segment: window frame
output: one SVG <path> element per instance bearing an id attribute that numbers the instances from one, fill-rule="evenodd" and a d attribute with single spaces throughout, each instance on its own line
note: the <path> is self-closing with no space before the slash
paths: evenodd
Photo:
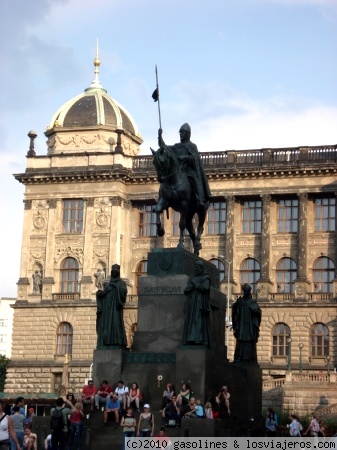
<path id="1" fill-rule="evenodd" d="M 314 200 L 314 232 L 332 232 L 336 231 L 336 197 L 316 197 Z"/>
<path id="2" fill-rule="evenodd" d="M 278 233 L 298 233 L 299 213 L 299 199 L 278 199 L 277 225 Z"/>
<path id="3" fill-rule="evenodd" d="M 252 289 L 252 293 L 255 294 L 257 293 L 257 283 L 261 276 L 261 268 L 260 264 L 255 258 L 247 257 L 242 262 L 240 266 L 240 282 L 242 286 L 246 283 L 250 285 Z M 248 264 L 247 268 L 243 268 L 244 264 Z M 252 267 L 249 267 L 251 265 L 250 263 L 252 262 Z"/>
<path id="4" fill-rule="evenodd" d="M 277 293 L 294 294 L 295 290 L 295 281 L 297 277 L 297 264 L 292 258 L 288 257 L 282 257 L 277 263 L 276 269 L 277 289 Z M 288 263 L 286 262 L 290 262 L 289 268 L 280 269 L 280 264 Z M 289 280 L 285 280 L 285 278 L 288 274 Z M 280 275 L 283 278 L 280 281 Z"/>
<path id="5" fill-rule="evenodd" d="M 56 342 L 55 355 L 57 356 L 72 355 L 73 337 L 73 329 L 72 325 L 68 322 L 60 322 L 57 329 L 56 334 Z"/>
<path id="6" fill-rule="evenodd" d="M 316 358 L 326 358 L 329 354 L 329 349 L 330 339 L 329 328 L 323 322 L 317 322 L 312 325 L 310 332 L 310 356 Z M 321 330 L 318 329 L 321 328 Z"/>
<path id="7" fill-rule="evenodd" d="M 62 294 L 79 293 L 79 263 L 75 258 L 71 257 L 67 257 L 62 261 L 60 269 L 60 290 Z M 70 262 L 75 267 L 66 267 Z"/>
<path id="8" fill-rule="evenodd" d="M 62 227 L 63 233 L 68 234 L 77 234 L 83 232 L 84 220 L 84 199 L 63 199 L 62 210 Z"/>
<path id="9" fill-rule="evenodd" d="M 321 256 L 316 259 L 313 265 L 313 274 L 314 292 L 319 293 L 333 293 L 333 280 L 335 277 L 335 265 L 332 259 L 326 256 Z M 318 267 L 317 268 L 318 264 L 322 264 L 326 261 L 327 263 L 327 267 Z"/>
<path id="10" fill-rule="evenodd" d="M 289 352 L 290 344 L 288 341 L 289 338 L 291 338 L 291 333 L 290 328 L 285 322 L 279 322 L 274 325 L 272 333 L 272 357 L 289 357 Z M 277 333 L 279 327 L 280 331 Z"/>
<path id="11" fill-rule="evenodd" d="M 260 234 L 262 231 L 262 200 L 244 200 L 241 205 L 241 226 L 242 234 Z"/>
<path id="12" fill-rule="evenodd" d="M 227 207 L 227 202 L 222 202 L 212 202 L 209 207 L 207 211 L 207 220 L 206 224 L 207 228 L 207 235 L 222 235 L 226 234 Z"/>
<path id="13" fill-rule="evenodd" d="M 156 213 L 152 211 L 155 205 L 144 204 L 137 206 L 138 212 L 138 237 L 155 237 L 157 236 Z"/>

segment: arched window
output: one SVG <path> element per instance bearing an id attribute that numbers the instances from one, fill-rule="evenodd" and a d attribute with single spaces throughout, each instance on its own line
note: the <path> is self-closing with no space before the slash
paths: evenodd
<path id="1" fill-rule="evenodd" d="M 256 293 L 257 287 L 257 282 L 260 278 L 260 265 L 257 260 L 256 260 L 252 258 L 246 258 L 241 265 L 240 276 L 240 281 L 242 285 L 246 283 L 248 283 L 252 288 L 252 293 Z"/>
<path id="2" fill-rule="evenodd" d="M 315 261 L 314 266 L 313 272 L 314 278 L 313 276 L 314 282 L 314 292 L 325 293 L 333 292 L 333 284 L 332 282 L 334 278 L 335 268 L 333 261 L 327 257 L 320 257 Z"/>
<path id="3" fill-rule="evenodd" d="M 321 323 L 316 323 L 312 325 L 310 336 L 311 342 L 311 357 L 324 357 L 329 355 L 329 332 L 328 328 L 325 324 Z"/>
<path id="4" fill-rule="evenodd" d="M 289 326 L 284 323 L 276 323 L 273 329 L 272 338 L 272 356 L 287 356 L 289 352 L 289 344 L 288 340 L 290 337 L 290 330 Z"/>
<path id="5" fill-rule="evenodd" d="M 73 293 L 78 292 L 79 284 L 78 286 L 79 270 L 79 265 L 77 260 L 69 257 L 65 259 L 62 263 L 61 268 L 61 293 Z"/>
<path id="6" fill-rule="evenodd" d="M 64 355 L 66 354 L 71 355 L 72 353 L 73 329 L 70 323 L 66 322 L 61 322 L 57 330 L 56 343 L 56 354 L 59 355 Z"/>
<path id="7" fill-rule="evenodd" d="M 294 293 L 294 283 L 297 276 L 297 268 L 296 264 L 294 260 L 286 257 L 287 258 L 283 258 L 278 262 L 276 271 L 277 277 L 277 293 Z"/>
<path id="8" fill-rule="evenodd" d="M 208 261 L 212 263 L 212 264 L 216 266 L 220 273 L 219 274 L 219 282 L 220 282 L 225 279 L 225 267 L 224 263 L 221 260 L 214 258 Z"/>
<path id="9" fill-rule="evenodd" d="M 147 275 L 147 266 L 148 262 L 145 260 L 144 260 L 139 263 L 139 264 L 136 271 L 136 284 L 137 294 L 138 292 L 139 278 L 142 276 Z"/>

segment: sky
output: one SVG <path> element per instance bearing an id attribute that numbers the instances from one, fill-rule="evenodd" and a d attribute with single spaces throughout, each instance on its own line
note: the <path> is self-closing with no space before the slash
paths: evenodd
<path id="1" fill-rule="evenodd" d="M 33 129 L 38 135 L 34 146 L 38 155 L 47 154 L 45 130 L 56 110 L 66 102 L 84 91 L 94 79 L 94 59 L 98 37 L 100 64 L 99 80 L 110 96 L 124 106 L 134 119 L 143 137 L 141 154 L 150 154 L 150 147 L 157 146 L 158 109 L 151 96 L 155 86 L 155 64 L 158 68 L 163 136 L 167 143 L 179 142 L 178 129 L 187 121 L 192 127 L 192 141 L 198 145 L 199 151 L 216 151 L 325 145 L 337 144 L 337 0 L 123 0 L 0 0 L 1 69 L 0 74 L 0 206 L 1 214 L 0 233 L 2 256 L 0 260 L 0 297 L 16 297 L 19 276 L 23 218 L 23 186 L 13 178 L 13 174 L 24 172 L 29 144 L 28 132 Z"/>

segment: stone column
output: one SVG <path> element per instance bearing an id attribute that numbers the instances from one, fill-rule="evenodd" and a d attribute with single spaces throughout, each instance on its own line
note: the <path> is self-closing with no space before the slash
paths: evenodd
<path id="1" fill-rule="evenodd" d="M 54 267 L 55 245 L 55 235 L 57 232 L 57 227 L 60 227 L 61 225 L 58 221 L 57 212 L 57 208 L 58 204 L 56 199 L 49 199 L 47 202 L 49 207 L 48 212 L 47 236 L 46 245 L 46 260 L 44 270 L 44 275 L 42 287 L 42 299 L 51 300 L 52 298 L 52 287 L 54 284 Z M 56 289 L 58 292 L 60 291 Z"/>
<path id="2" fill-rule="evenodd" d="M 17 292 L 17 299 L 21 300 L 28 299 L 28 293 L 29 286 L 31 282 L 28 277 L 29 271 L 28 272 L 29 267 L 28 267 L 30 247 L 30 232 L 27 231 L 31 229 L 31 221 L 32 216 L 31 212 L 32 206 L 32 200 L 24 200 L 24 215 L 23 226 L 22 245 L 21 256 L 20 273 L 20 277 L 17 284 L 18 285 Z"/>
<path id="3" fill-rule="evenodd" d="M 230 195 L 225 197 L 226 203 L 226 236 L 225 257 L 227 261 L 232 262 L 234 261 L 235 233 L 234 222 L 234 217 L 235 197 Z M 232 284 L 234 283 L 233 276 L 234 272 L 233 267 L 233 262 L 230 266 L 230 283 Z M 228 265 L 226 262 L 226 270 L 225 268 L 226 275 L 226 280 L 228 275 L 227 270 L 228 272 Z"/>
<path id="4" fill-rule="evenodd" d="M 261 242 L 261 274 L 260 279 L 258 282 L 259 295 L 257 296 L 260 298 L 268 298 L 268 294 L 272 283 L 270 277 L 270 261 L 271 249 L 270 226 L 270 210 L 271 196 L 268 194 L 261 195 L 262 203 L 262 219 Z"/>
<path id="5" fill-rule="evenodd" d="M 334 242 L 335 262 L 335 273 L 333 283 L 333 296 L 335 300 L 337 297 L 337 265 L 336 261 L 337 255 L 337 192 L 335 192 L 335 199 L 336 197 L 335 204 L 335 231 Z"/>
<path id="6" fill-rule="evenodd" d="M 84 203 L 86 207 L 84 216 L 85 218 L 85 222 L 84 226 L 86 238 L 84 243 L 83 252 L 83 258 L 82 277 L 79 282 L 80 286 L 80 299 L 89 299 L 92 288 L 93 283 L 92 278 L 93 244 L 93 240 L 94 210 L 94 198 L 84 198 Z"/>
<path id="7" fill-rule="evenodd" d="M 298 255 L 297 274 L 297 278 L 295 281 L 295 299 L 305 299 L 310 283 L 308 277 L 308 234 L 307 213 L 308 193 L 299 193 L 299 216 L 298 239 Z"/>
<path id="8" fill-rule="evenodd" d="M 121 216 L 122 198 L 118 196 L 110 197 L 111 206 L 112 204 L 111 212 L 111 216 L 110 237 L 109 260 L 109 267 L 116 263 L 121 264 L 120 255 L 120 232 L 119 234 L 121 220 Z M 121 276 L 124 276 L 124 274 L 121 270 Z"/>

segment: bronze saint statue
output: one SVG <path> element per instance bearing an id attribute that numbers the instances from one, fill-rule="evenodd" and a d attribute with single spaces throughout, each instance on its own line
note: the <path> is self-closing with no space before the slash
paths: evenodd
<path id="1" fill-rule="evenodd" d="M 194 263 L 195 272 L 195 276 L 190 278 L 184 292 L 187 297 L 184 306 L 184 322 L 183 345 L 191 345 L 196 344 L 210 346 L 210 315 L 211 309 L 209 300 L 210 288 L 210 276 L 206 273 L 202 261 L 198 261 Z"/>
<path id="2" fill-rule="evenodd" d="M 243 296 L 239 297 L 232 307 L 232 313 L 233 333 L 236 339 L 236 344 L 234 358 L 234 363 L 257 363 L 257 355 L 256 346 L 259 336 L 259 329 L 261 321 L 261 310 L 256 301 L 252 298 L 250 285 L 244 283 L 243 288 Z"/>
<path id="3" fill-rule="evenodd" d="M 151 150 L 154 156 L 153 162 L 156 168 L 159 182 L 160 182 L 159 201 L 154 210 L 157 215 L 156 223 L 157 227 L 157 234 L 162 237 L 165 233 L 160 220 L 160 214 L 170 207 L 176 211 L 180 212 L 180 219 L 179 223 L 180 235 L 178 247 L 184 247 L 184 230 L 187 229 L 193 243 L 194 253 L 198 255 L 201 248 L 200 240 L 202 233 L 207 211 L 211 195 L 207 179 L 198 150 L 196 145 L 190 141 L 191 127 L 186 123 L 181 126 L 179 131 L 180 137 L 180 143 L 171 146 L 167 146 L 162 139 L 162 130 L 159 128 L 159 135 L 158 139 L 160 147 L 157 151 Z M 192 220 L 196 213 L 198 216 L 198 221 L 197 234 L 195 232 Z"/>
<path id="4" fill-rule="evenodd" d="M 126 284 L 120 277 L 120 267 L 118 264 L 114 264 L 111 269 L 111 277 L 109 282 L 105 284 L 104 290 L 98 290 L 96 294 L 97 306 L 97 319 L 96 323 L 97 339 L 97 349 L 111 347 L 125 347 L 127 343 L 123 319 L 123 308 L 126 302 L 127 288 Z"/>

